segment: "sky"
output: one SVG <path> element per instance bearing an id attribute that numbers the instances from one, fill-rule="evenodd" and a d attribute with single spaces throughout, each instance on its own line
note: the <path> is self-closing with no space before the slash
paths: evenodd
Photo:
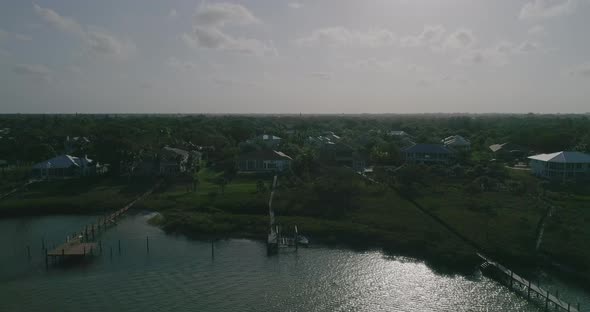
<path id="1" fill-rule="evenodd" d="M 0 113 L 328 113 L 459 113 L 590 113 L 590 0 L 218 0 L 112 0 L 90 1 L 66 0 L 1 0 L 0 5 Z"/>

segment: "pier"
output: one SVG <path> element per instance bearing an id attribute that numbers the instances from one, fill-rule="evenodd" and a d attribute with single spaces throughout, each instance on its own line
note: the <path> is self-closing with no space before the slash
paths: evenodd
<path id="1" fill-rule="evenodd" d="M 539 284 L 535 284 L 515 273 L 511 270 L 479 253 L 476 254 L 484 261 L 480 266 L 482 273 L 490 276 L 504 283 L 512 290 L 526 296 L 528 300 L 534 301 L 535 300 L 544 306 L 545 311 L 552 309 L 557 311 L 580 312 L 580 307 L 579 303 L 575 306 L 559 298 L 559 292 L 557 291 L 552 295 L 548 290 L 541 288 Z"/>
<path id="2" fill-rule="evenodd" d="M 97 254 L 102 252 L 102 242 L 95 242 L 98 235 L 106 230 L 111 226 L 116 225 L 118 219 L 123 216 L 126 212 L 138 202 L 148 196 L 161 184 L 159 182 L 150 189 L 122 208 L 116 211 L 98 219 L 95 223 L 86 226 L 81 230 L 67 237 L 64 243 L 50 250 L 45 247 L 45 259 L 46 267 L 49 267 L 50 259 L 52 263 L 69 258 L 83 258 Z"/>
<path id="3" fill-rule="evenodd" d="M 295 247 L 296 250 L 299 245 L 299 238 L 300 238 L 296 224 L 294 229 L 295 233 L 293 237 L 287 237 L 282 235 L 280 226 L 276 224 L 275 215 L 274 211 L 272 207 L 272 201 L 274 196 L 275 190 L 277 183 L 277 177 L 275 174 L 273 181 L 269 202 L 269 217 L 270 221 L 269 226 L 269 231 L 267 239 L 267 251 L 269 255 L 278 252 L 279 248 Z M 304 245 L 307 245 L 308 242 L 306 238 Z M 302 235 L 301 238 L 305 238 Z"/>

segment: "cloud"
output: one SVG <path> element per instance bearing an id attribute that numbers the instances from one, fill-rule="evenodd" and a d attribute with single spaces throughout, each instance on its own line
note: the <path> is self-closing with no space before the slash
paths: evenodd
<path id="1" fill-rule="evenodd" d="M 524 41 L 518 46 L 516 51 L 520 53 L 528 53 L 536 51 L 539 49 L 539 45 L 537 43 L 529 41 Z"/>
<path id="2" fill-rule="evenodd" d="M 70 17 L 65 17 L 52 10 L 47 8 L 43 8 L 34 3 L 34 10 L 45 22 L 60 31 L 72 34 L 79 38 L 88 49 L 94 53 L 111 56 L 115 56 L 119 58 L 124 58 L 132 54 L 135 50 L 135 45 L 129 41 L 124 41 L 105 31 L 94 27 L 85 27 Z"/>
<path id="3" fill-rule="evenodd" d="M 177 70 L 190 71 L 196 70 L 199 66 L 197 64 L 189 61 L 181 61 L 174 57 L 170 57 L 166 62 L 167 65 Z"/>
<path id="4" fill-rule="evenodd" d="M 48 82 L 50 80 L 52 71 L 44 65 L 36 64 L 15 64 L 12 69 L 13 73 L 36 80 Z"/>
<path id="5" fill-rule="evenodd" d="M 572 14 L 575 10 L 578 4 L 579 0 L 531 0 L 523 5 L 522 9 L 521 7 L 519 18 L 524 20 L 552 18 Z"/>
<path id="6" fill-rule="evenodd" d="M 52 10 L 47 8 L 43 8 L 36 4 L 33 5 L 35 13 L 39 16 L 46 22 L 61 31 L 66 32 L 82 35 L 85 33 L 84 29 L 78 22 L 73 19 L 69 17 L 65 17 L 60 15 L 56 12 Z"/>
<path id="7" fill-rule="evenodd" d="M 487 63 L 492 59 L 491 55 L 489 51 L 483 50 L 472 50 L 462 55 L 457 59 L 457 63 L 464 65 L 475 65 Z"/>
<path id="8" fill-rule="evenodd" d="M 139 86 L 140 86 L 140 88 L 148 90 L 150 89 L 154 89 L 155 86 L 150 82 L 141 82 Z"/>
<path id="9" fill-rule="evenodd" d="M 329 27 L 315 30 L 310 35 L 295 40 L 295 43 L 302 46 L 313 46 L 317 45 L 338 46 L 343 46 L 348 45 L 353 46 L 373 47 L 390 46 L 396 42 L 396 36 L 391 31 L 384 29 L 373 29 L 366 31 L 355 31 L 342 27 Z"/>
<path id="10" fill-rule="evenodd" d="M 172 19 L 176 18 L 178 14 L 176 10 L 175 9 L 171 9 L 169 12 L 168 17 Z"/>
<path id="11" fill-rule="evenodd" d="M 260 22 L 248 9 L 241 5 L 228 3 L 218 3 L 214 4 L 203 4 L 198 7 L 193 17 L 194 24 L 202 26 L 219 28 L 225 26 L 226 24 L 241 25 L 246 25 L 260 23 Z"/>
<path id="12" fill-rule="evenodd" d="M 288 3 L 288 6 L 293 9 L 299 9 L 303 7 L 303 4 L 296 2 L 292 2 Z"/>
<path id="13" fill-rule="evenodd" d="M 532 35 L 542 35 L 546 33 L 546 31 L 544 27 L 540 25 L 536 25 L 528 29 L 528 33 Z"/>
<path id="14" fill-rule="evenodd" d="M 581 64 L 569 70 L 569 74 L 573 76 L 582 78 L 590 80 L 590 62 L 586 62 L 588 63 Z"/>
<path id="15" fill-rule="evenodd" d="M 12 39 L 22 41 L 29 41 L 33 39 L 30 36 L 18 33 L 14 33 L 10 32 L 0 29 L 0 41 L 4 39 Z"/>
<path id="16" fill-rule="evenodd" d="M 331 80 L 333 75 L 329 72 L 312 72 L 308 74 L 309 76 L 310 77 L 323 80 Z"/>
<path id="17" fill-rule="evenodd" d="M 400 42 L 403 47 L 414 47 L 421 46 L 438 44 L 442 40 L 443 36 L 446 32 L 446 29 L 441 25 L 425 25 L 421 33 L 417 35 L 413 36 L 406 36 L 401 38 Z"/>
<path id="18" fill-rule="evenodd" d="M 225 32 L 222 28 L 227 25 L 237 25 L 244 26 L 254 24 L 261 23 L 248 9 L 240 5 L 225 3 L 218 3 L 216 4 L 210 4 L 200 5 L 194 15 L 192 32 L 181 35 L 181 39 L 190 47 L 197 48 L 213 49 L 257 55 L 276 55 L 277 53 L 272 43 L 268 44 L 256 39 L 235 37 Z"/>
<path id="19" fill-rule="evenodd" d="M 395 67 L 399 67 L 402 62 L 396 59 L 383 60 L 375 58 L 368 58 L 352 62 L 348 66 L 349 68 L 354 69 L 364 70 L 371 71 L 387 71 Z"/>
<path id="20" fill-rule="evenodd" d="M 499 43 L 498 43 L 495 48 L 494 48 L 496 52 L 503 54 L 509 54 L 513 52 L 514 50 L 514 44 L 510 43 L 512 42 L 503 41 Z"/>
<path id="21" fill-rule="evenodd" d="M 476 41 L 474 34 L 471 30 L 463 29 L 459 29 L 448 36 L 447 40 L 445 42 L 445 47 L 451 48 L 462 49 L 471 47 Z"/>

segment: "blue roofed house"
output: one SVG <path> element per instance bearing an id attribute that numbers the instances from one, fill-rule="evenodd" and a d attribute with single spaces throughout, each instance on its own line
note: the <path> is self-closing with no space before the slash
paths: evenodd
<path id="1" fill-rule="evenodd" d="M 549 154 L 541 154 L 528 157 L 532 173 L 537 176 L 550 179 L 567 179 L 586 178 L 590 177 L 590 155 L 579 152 L 562 151 Z"/>
<path id="2" fill-rule="evenodd" d="M 84 176 L 93 176 L 104 172 L 106 168 L 99 165 L 92 160 L 86 157 L 77 157 L 64 154 L 36 164 L 32 168 L 32 176 L 35 178 L 70 178 Z"/>
<path id="3" fill-rule="evenodd" d="M 453 153 L 450 149 L 441 144 L 414 144 L 414 145 L 404 148 L 401 151 L 404 158 L 407 162 L 416 163 L 422 163 L 426 164 L 431 163 L 447 163 L 451 161 Z"/>

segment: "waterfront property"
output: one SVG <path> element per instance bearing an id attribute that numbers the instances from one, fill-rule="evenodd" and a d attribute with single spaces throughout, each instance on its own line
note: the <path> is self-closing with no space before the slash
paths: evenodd
<path id="1" fill-rule="evenodd" d="M 70 178 L 84 176 L 92 176 L 103 173 L 106 169 L 87 157 L 77 157 L 64 154 L 36 164 L 32 168 L 32 176 L 36 178 Z"/>
<path id="2" fill-rule="evenodd" d="M 441 143 L 447 147 L 452 148 L 458 150 L 470 150 L 471 146 L 471 145 L 470 141 L 459 135 L 454 135 L 448 137 L 441 140 Z"/>
<path id="3" fill-rule="evenodd" d="M 590 176 L 590 155 L 579 152 L 563 151 L 549 154 L 541 154 L 528 157 L 530 161 L 530 167 L 533 174 L 540 177 L 551 179 L 572 179 L 588 177 Z"/>
<path id="4" fill-rule="evenodd" d="M 524 156 L 528 153 L 527 149 L 521 146 L 511 143 L 507 142 L 507 143 L 498 144 L 494 144 L 489 146 L 489 150 L 493 153 L 495 157 L 499 159 L 510 160 L 516 159 Z"/>
<path id="5" fill-rule="evenodd" d="M 189 156 L 189 152 L 178 148 L 174 148 L 167 146 L 162 148 L 159 155 L 159 174 L 168 176 L 181 174 L 187 171 L 188 165 Z"/>
<path id="6" fill-rule="evenodd" d="M 276 171 L 281 172 L 289 169 L 292 161 L 292 158 L 282 152 L 269 149 L 263 149 L 240 155 L 237 163 L 239 171 L 244 172 L 274 172 Z"/>
<path id="7" fill-rule="evenodd" d="M 421 163 L 425 164 L 434 163 L 447 163 L 451 160 L 453 153 L 450 149 L 441 144 L 415 144 L 411 146 L 402 149 L 402 153 L 404 158 L 406 162 L 415 163 Z"/>
<path id="8" fill-rule="evenodd" d="M 320 160 L 324 163 L 330 165 L 351 167 L 354 171 L 361 172 L 366 169 L 366 157 L 360 153 L 350 146 L 346 144 L 339 142 L 335 143 L 330 141 L 330 144 L 325 144 L 320 147 L 319 152 Z"/>
<path id="9" fill-rule="evenodd" d="M 278 146 L 282 142 L 282 138 L 279 137 L 274 135 L 264 134 L 247 141 L 249 143 L 253 143 L 261 145 L 266 147 L 271 148 Z"/>

